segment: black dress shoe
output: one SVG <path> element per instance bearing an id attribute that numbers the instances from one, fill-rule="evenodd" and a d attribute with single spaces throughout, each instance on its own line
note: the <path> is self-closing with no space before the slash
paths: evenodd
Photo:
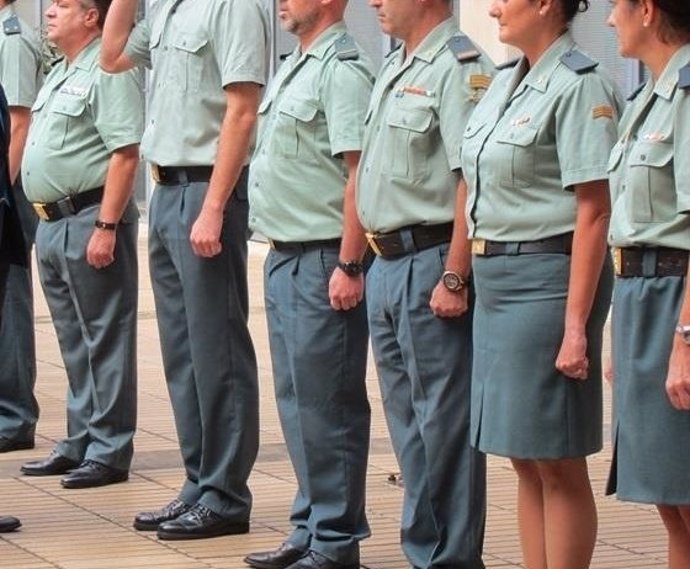
<path id="1" fill-rule="evenodd" d="M 158 538 L 165 540 L 178 540 L 210 538 L 225 535 L 243 534 L 249 532 L 249 523 L 230 520 L 212 511 L 200 504 L 196 504 L 187 512 L 173 520 L 161 523 L 157 531 Z"/>
<path id="2" fill-rule="evenodd" d="M 19 519 L 11 516 L 0 516 L 0 533 L 5 533 L 13 531 L 22 526 Z"/>
<path id="3" fill-rule="evenodd" d="M 298 548 L 287 542 L 285 542 L 275 550 L 263 552 L 252 553 L 244 558 L 244 562 L 251 567 L 258 569 L 284 569 L 298 560 L 306 554 L 305 550 Z"/>
<path id="4" fill-rule="evenodd" d="M 161 523 L 173 520 L 190 510 L 192 506 L 178 499 L 175 499 L 161 509 L 154 511 L 140 512 L 134 517 L 133 527 L 138 530 L 143 531 L 156 531 Z"/>
<path id="5" fill-rule="evenodd" d="M 359 563 L 353 564 L 344 564 L 333 561 L 317 552 L 309 549 L 309 552 L 303 557 L 291 565 L 288 566 L 287 569 L 360 569 Z"/>
<path id="6" fill-rule="evenodd" d="M 5 437 L 0 436 L 0 453 L 4 453 L 13 451 L 22 450 L 33 449 L 35 445 L 34 438 L 23 440 L 17 439 L 13 439 Z"/>
<path id="7" fill-rule="evenodd" d="M 53 450 L 47 459 L 38 461 L 31 461 L 23 464 L 20 469 L 23 474 L 33 476 L 43 476 L 64 474 L 78 467 L 79 463 L 63 456 Z"/>
<path id="8" fill-rule="evenodd" d="M 103 486 L 126 481 L 128 480 L 128 471 L 113 468 L 103 464 L 90 460 L 86 460 L 61 480 L 61 484 L 64 488 L 73 489 L 77 489 Z"/>

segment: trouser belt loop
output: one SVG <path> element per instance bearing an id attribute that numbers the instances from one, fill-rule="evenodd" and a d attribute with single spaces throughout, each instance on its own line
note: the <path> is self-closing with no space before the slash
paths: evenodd
<path id="1" fill-rule="evenodd" d="M 511 256 L 516 256 L 520 254 L 520 247 L 521 243 L 519 242 L 508 242 L 510 243 L 506 243 L 506 249 L 505 254 Z"/>
<path id="2" fill-rule="evenodd" d="M 417 251 L 418 249 L 417 244 L 415 243 L 413 234 L 410 229 L 402 229 L 399 233 L 405 251 Z"/>
<path id="3" fill-rule="evenodd" d="M 644 249 L 642 256 L 642 276 L 647 277 L 655 277 L 657 274 L 657 263 L 658 253 L 656 249 Z"/>

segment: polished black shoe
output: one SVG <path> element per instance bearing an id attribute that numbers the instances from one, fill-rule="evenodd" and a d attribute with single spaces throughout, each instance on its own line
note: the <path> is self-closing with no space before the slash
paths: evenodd
<path id="1" fill-rule="evenodd" d="M 123 482 L 128 480 L 128 471 L 113 468 L 91 460 L 85 460 L 76 468 L 72 470 L 61 480 L 61 484 L 64 488 L 71 489 L 76 489 L 98 487 Z"/>
<path id="2" fill-rule="evenodd" d="M 275 550 L 263 552 L 252 553 L 244 558 L 244 562 L 251 567 L 258 569 L 284 569 L 296 562 L 306 554 L 305 550 L 298 548 L 287 542 L 285 542 Z"/>
<path id="3" fill-rule="evenodd" d="M 11 532 L 17 529 L 22 525 L 19 519 L 11 516 L 0 516 L 0 533 L 4 533 Z"/>
<path id="4" fill-rule="evenodd" d="M 214 512 L 202 505 L 196 504 L 187 512 L 173 520 L 161 523 L 157 531 L 158 538 L 164 540 L 178 540 L 210 538 L 225 535 L 243 534 L 249 532 L 249 523 L 230 520 Z"/>
<path id="5" fill-rule="evenodd" d="M 310 549 L 307 554 L 293 564 L 289 565 L 286 569 L 360 569 L 359 563 L 353 564 L 344 564 L 333 561 L 317 552 Z"/>
<path id="6" fill-rule="evenodd" d="M 22 450 L 32 449 L 36 446 L 33 438 L 24 440 L 16 439 L 9 438 L 0 436 L 0 453 L 4 453 L 13 451 Z"/>
<path id="7" fill-rule="evenodd" d="M 161 523 L 173 520 L 190 510 L 192 506 L 178 499 L 175 499 L 161 509 L 154 511 L 140 512 L 134 517 L 133 527 L 140 531 L 156 531 Z"/>
<path id="8" fill-rule="evenodd" d="M 47 459 L 38 461 L 31 461 L 23 464 L 20 469 L 23 474 L 33 476 L 43 476 L 64 474 L 78 467 L 79 463 L 63 456 L 53 450 Z"/>

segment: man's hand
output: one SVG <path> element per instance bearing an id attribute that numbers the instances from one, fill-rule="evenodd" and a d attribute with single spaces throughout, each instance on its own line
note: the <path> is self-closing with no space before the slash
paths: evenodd
<path id="1" fill-rule="evenodd" d="M 349 310 L 354 308 L 362 301 L 364 293 L 364 279 L 362 274 L 353 277 L 346 275 L 340 268 L 336 268 L 332 274 L 329 283 L 329 295 L 331 307 L 335 310 Z"/>
<path id="2" fill-rule="evenodd" d="M 95 228 L 87 246 L 86 256 L 88 264 L 96 269 L 101 269 L 110 265 L 114 260 L 114 253 L 116 241 L 116 231 L 99 229 Z"/>
<path id="3" fill-rule="evenodd" d="M 223 222 L 223 210 L 213 211 L 207 208 L 202 208 L 200 213 L 193 225 L 190 235 L 190 241 L 193 252 L 198 256 L 209 258 L 217 255 L 221 252 L 222 248 L 220 240 Z"/>
<path id="4" fill-rule="evenodd" d="M 466 288 L 457 292 L 449 291 L 440 280 L 433 290 L 430 302 L 430 308 L 435 316 L 443 318 L 461 317 L 468 309 L 468 289 Z"/>

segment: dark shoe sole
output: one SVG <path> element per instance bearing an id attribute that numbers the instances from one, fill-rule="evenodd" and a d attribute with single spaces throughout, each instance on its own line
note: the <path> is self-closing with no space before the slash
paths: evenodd
<path id="1" fill-rule="evenodd" d="M 231 524 L 223 525 L 215 529 L 203 532 L 171 532 L 158 530 L 157 537 L 162 540 L 183 540 L 202 539 L 218 537 L 229 535 L 239 535 L 249 533 L 250 527 L 248 523 L 235 523 Z"/>
<path id="2" fill-rule="evenodd" d="M 164 522 L 156 523 L 152 522 L 150 523 L 142 522 L 134 520 L 133 524 L 133 528 L 139 531 L 154 531 L 158 530 L 159 525 Z"/>
<path id="3" fill-rule="evenodd" d="M 61 480 L 61 486 L 66 489 L 80 489 L 100 487 L 118 483 L 126 482 L 128 479 L 128 474 L 124 475 L 125 476 L 103 480 Z"/>
<path id="4" fill-rule="evenodd" d="M 297 562 L 300 558 L 298 558 L 286 564 L 265 563 L 263 562 L 251 560 L 249 557 L 245 557 L 243 561 L 245 564 L 254 569 L 285 569 L 291 565 Z"/>
<path id="5" fill-rule="evenodd" d="M 44 476 L 58 476 L 67 474 L 71 471 L 75 469 L 80 465 L 77 464 L 64 469 L 47 471 L 41 470 L 34 470 L 26 469 L 22 466 L 20 469 L 21 474 L 28 476 L 33 476 L 37 477 Z"/>
<path id="6" fill-rule="evenodd" d="M 17 521 L 11 524 L 7 524 L 2 527 L 0 527 L 0 533 L 8 533 L 14 531 L 22 526 L 21 522 L 18 519 Z"/>
<path id="7" fill-rule="evenodd" d="M 31 440 L 32 441 L 15 441 L 7 445 L 0 449 L 0 453 L 4 453 L 22 450 L 29 450 L 35 448 L 35 441 Z"/>

